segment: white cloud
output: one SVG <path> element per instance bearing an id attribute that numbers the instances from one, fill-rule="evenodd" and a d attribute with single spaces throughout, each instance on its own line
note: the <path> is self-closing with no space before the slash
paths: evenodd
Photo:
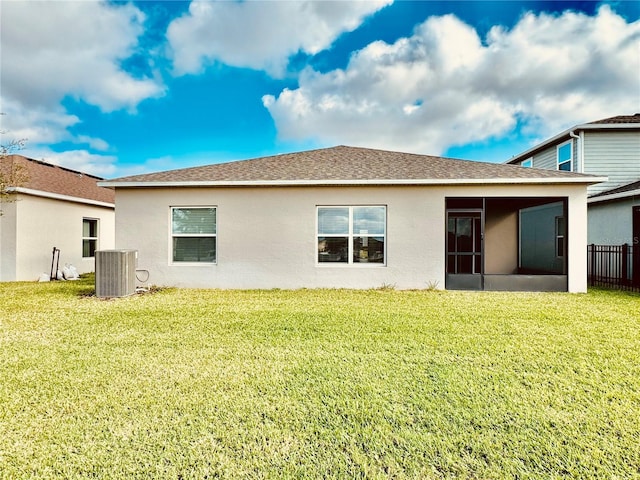
<path id="1" fill-rule="evenodd" d="M 284 89 L 278 96 L 265 95 L 262 101 L 276 122 L 280 138 L 287 140 L 314 138 L 321 144 L 350 144 L 434 154 L 440 154 L 453 145 L 462 145 L 506 134 L 514 128 L 518 119 L 527 122 L 532 133 L 543 136 L 553 134 L 576 123 L 621 114 L 632 114 L 640 108 L 638 73 L 640 69 L 640 21 L 630 24 L 605 6 L 594 17 L 570 12 L 558 16 L 526 14 L 511 31 L 494 26 L 483 43 L 474 29 L 453 16 L 432 17 L 416 28 L 413 35 L 391 44 L 375 42 L 355 53 L 346 69 L 323 73 L 309 69 L 302 73 L 297 90 Z"/>
<path id="2" fill-rule="evenodd" d="M 234 66 L 265 70 L 277 77 L 284 73 L 290 56 L 300 51 L 313 55 L 327 48 L 342 33 L 353 30 L 361 24 L 365 17 L 375 12 L 391 2 L 387 0 L 340 2 L 316 1 L 288 1 L 268 2 L 258 1 L 236 2 L 192 1 L 187 15 L 172 21 L 167 32 L 176 74 L 199 73 L 206 65 L 217 61 Z"/>
<path id="3" fill-rule="evenodd" d="M 154 79 L 133 77 L 121 69 L 119 63 L 134 53 L 138 36 L 143 33 L 144 15 L 132 5 L 117 6 L 99 2 L 77 2 L 21 1 L 17 2 L 2 2 L 2 95 L 19 102 L 26 108 L 56 106 L 65 95 L 80 98 L 107 111 L 125 108 L 131 109 L 144 99 L 162 94 L 164 88 Z"/>
<path id="4" fill-rule="evenodd" d="M 108 150 L 108 144 L 102 139 L 71 135 L 69 128 L 81 122 L 80 118 L 67 112 L 61 103 L 67 97 L 75 98 L 96 106 L 105 112 L 121 109 L 133 110 L 144 99 L 162 95 L 165 87 L 156 78 L 136 78 L 122 69 L 120 63 L 135 53 L 139 37 L 143 32 L 144 15 L 132 5 L 116 5 L 100 2 L 9 1 L 2 3 L 1 28 L 2 34 L 1 77 L 2 130 L 13 138 L 26 138 L 28 147 L 67 141 L 86 144 L 97 150 Z M 90 168 L 106 172 L 104 161 L 86 157 L 82 161 L 77 153 L 72 152 L 63 160 L 82 164 L 87 160 Z"/>

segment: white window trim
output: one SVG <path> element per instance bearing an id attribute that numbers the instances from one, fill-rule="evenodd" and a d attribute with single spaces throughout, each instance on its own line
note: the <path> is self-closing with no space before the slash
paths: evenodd
<path id="1" fill-rule="evenodd" d="M 377 205 L 373 204 L 359 205 L 325 205 L 316 205 L 316 220 L 314 250 L 315 260 L 316 266 L 323 268 L 378 268 L 387 266 L 387 205 Z M 349 234 L 324 234 L 323 237 L 337 237 L 335 238 L 347 237 L 348 249 L 348 262 L 320 262 L 318 259 L 318 238 L 321 236 L 318 231 L 318 213 L 320 208 L 347 208 L 349 211 Z M 384 222 L 384 234 L 355 234 L 353 231 L 353 212 L 354 208 L 367 208 L 370 207 L 380 207 L 384 208 L 385 219 Z M 382 237 L 384 242 L 384 257 L 382 263 L 353 262 L 353 241 L 354 237 L 364 237 L 362 236 L 373 237 Z"/>
<path id="2" fill-rule="evenodd" d="M 83 217 L 82 222 L 82 249 L 81 253 L 82 259 L 91 260 L 95 259 L 95 254 L 91 256 L 84 256 L 84 244 L 85 240 L 95 240 L 95 250 L 97 251 L 99 248 L 99 218 Z M 96 236 L 94 237 L 89 236 L 85 237 L 84 234 L 84 221 L 95 221 L 96 227 Z"/>
<path id="3" fill-rule="evenodd" d="M 573 148 L 573 142 L 570 138 L 570 140 L 564 142 L 556 146 L 556 168 L 559 172 L 561 170 L 560 167 L 561 164 L 569 163 L 570 169 L 563 171 L 568 171 L 573 172 L 573 159 L 574 155 Z M 559 155 L 560 149 L 568 144 L 570 147 L 570 153 L 569 160 L 567 160 L 560 162 Z"/>
<path id="4" fill-rule="evenodd" d="M 520 166 L 527 168 L 532 168 L 533 166 L 533 157 L 531 157 L 521 162 Z"/>
<path id="5" fill-rule="evenodd" d="M 169 208 L 168 231 L 168 265 L 173 266 L 180 267 L 184 266 L 189 267 L 210 267 L 218 264 L 219 253 L 217 237 L 218 235 L 218 228 L 217 205 L 176 205 Z M 188 208 L 195 209 L 199 208 L 204 209 L 210 209 L 212 208 L 216 210 L 216 234 L 183 234 L 173 235 L 173 213 L 174 209 L 186 209 Z M 173 260 L 173 237 L 195 237 L 199 238 L 204 237 L 212 237 L 216 238 L 216 258 L 214 262 L 178 262 Z"/>

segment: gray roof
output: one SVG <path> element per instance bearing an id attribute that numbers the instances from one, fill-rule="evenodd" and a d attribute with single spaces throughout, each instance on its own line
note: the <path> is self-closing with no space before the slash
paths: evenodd
<path id="1" fill-rule="evenodd" d="M 589 197 L 591 198 L 606 197 L 604 196 L 617 195 L 624 194 L 630 192 L 635 192 L 640 190 L 640 180 L 633 182 L 598 193 Z"/>
<path id="2" fill-rule="evenodd" d="M 636 113 L 633 115 L 622 115 L 608 118 L 591 122 L 588 124 L 625 124 L 640 123 L 640 113 Z"/>
<path id="3" fill-rule="evenodd" d="M 501 183 L 595 183 L 602 180 L 598 177 L 568 172 L 526 168 L 510 165 L 462 160 L 432 156 L 345 146 L 334 147 L 190 168 L 130 176 L 100 183 L 105 186 L 125 187 L 236 185 L 343 185 L 368 184 Z"/>

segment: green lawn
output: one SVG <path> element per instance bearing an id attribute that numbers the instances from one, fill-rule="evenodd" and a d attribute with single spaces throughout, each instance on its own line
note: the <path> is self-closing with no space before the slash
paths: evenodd
<path id="1" fill-rule="evenodd" d="M 640 478 L 640 295 L 597 290 L 585 295 L 372 290 L 220 291 L 170 289 L 123 299 L 101 300 L 92 296 L 91 278 L 78 282 L 0 283 L 0 479 L 43 478 L 515 478 Z"/>

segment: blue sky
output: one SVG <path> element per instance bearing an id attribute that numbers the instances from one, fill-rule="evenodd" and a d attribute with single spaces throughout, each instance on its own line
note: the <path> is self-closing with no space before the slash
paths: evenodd
<path id="1" fill-rule="evenodd" d="M 395 1 L 317 1 L 177 2 L 9 1 L 0 1 L 0 99 L 2 144 L 14 139 L 27 139 L 22 154 L 108 178 L 331 146 L 341 144 L 500 162 L 573 125 L 616 115 L 640 112 L 640 2 Z"/>

